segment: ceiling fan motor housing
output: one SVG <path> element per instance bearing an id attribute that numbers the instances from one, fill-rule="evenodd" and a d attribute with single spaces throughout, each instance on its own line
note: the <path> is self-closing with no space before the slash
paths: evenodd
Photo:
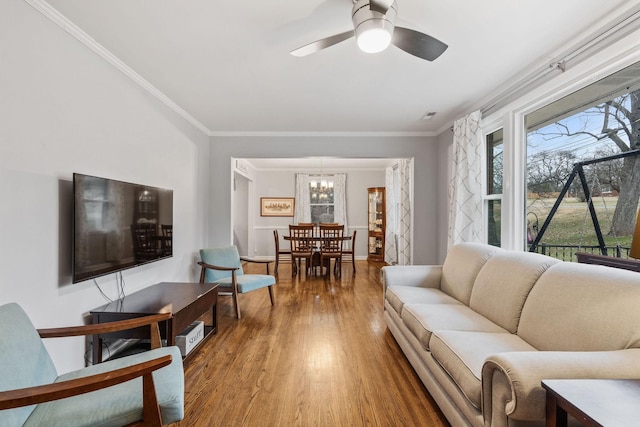
<path id="1" fill-rule="evenodd" d="M 384 14 L 371 8 L 371 0 L 359 0 L 354 3 L 352 11 L 352 19 L 355 35 L 360 49 L 369 53 L 375 53 L 383 50 L 390 44 L 395 24 L 395 20 L 397 15 L 397 5 L 395 1 Z"/>

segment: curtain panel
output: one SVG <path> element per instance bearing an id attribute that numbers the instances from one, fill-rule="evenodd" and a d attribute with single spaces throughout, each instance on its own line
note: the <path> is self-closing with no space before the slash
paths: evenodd
<path id="1" fill-rule="evenodd" d="M 412 219 L 411 212 L 411 198 L 413 167 L 413 159 L 400 159 L 397 165 L 385 169 L 386 217 L 385 244 L 385 262 L 389 264 L 410 265 L 412 261 L 411 256 L 412 247 L 411 234 Z"/>
<path id="2" fill-rule="evenodd" d="M 462 242 L 483 242 L 482 185 L 482 152 L 484 144 L 482 131 L 480 111 L 476 111 L 454 122 L 453 153 L 453 162 L 448 190 L 449 198 L 449 212 L 448 243 L 449 249 L 452 245 Z"/>
<path id="3" fill-rule="evenodd" d="M 390 265 L 394 265 L 398 263 L 398 253 L 396 243 L 396 229 L 395 206 L 396 195 L 394 189 L 394 185 L 395 181 L 394 176 L 394 167 L 385 167 L 385 200 L 386 204 L 385 209 L 386 213 L 385 214 L 386 225 L 385 232 L 385 246 L 384 261 Z"/>
<path id="4" fill-rule="evenodd" d="M 310 197 L 309 184 L 310 178 L 308 174 L 297 173 L 296 175 L 295 196 L 294 225 L 302 222 L 310 222 L 311 215 L 310 212 Z"/>

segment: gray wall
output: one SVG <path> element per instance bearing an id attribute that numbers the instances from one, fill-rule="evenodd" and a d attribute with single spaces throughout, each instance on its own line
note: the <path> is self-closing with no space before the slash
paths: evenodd
<path id="1" fill-rule="evenodd" d="M 322 169 L 324 174 L 343 173 L 347 174 L 346 185 L 347 231 L 350 236 L 355 229 L 358 233 L 356 239 L 356 258 L 365 259 L 367 255 L 367 187 L 383 187 L 385 183 L 385 174 L 384 169 L 355 169 L 359 160 L 354 160 L 354 168 L 350 170 L 330 169 Z M 255 197 L 295 197 L 295 173 L 302 173 L 320 174 L 320 169 L 295 170 L 289 169 L 280 171 L 270 170 L 258 170 L 254 172 L 255 180 Z M 253 211 L 249 213 L 255 216 L 254 225 L 255 238 L 253 251 L 249 256 L 273 258 L 274 254 L 273 229 L 277 229 L 280 235 L 288 235 L 288 225 L 292 223 L 293 217 L 260 217 L 259 206 Z M 236 229 L 237 218 L 234 218 L 233 223 Z M 281 245 L 289 246 L 287 242 L 282 241 Z"/>
<path id="2" fill-rule="evenodd" d="M 437 246 L 438 227 L 437 220 L 437 194 L 447 189 L 438 188 L 438 162 L 437 137 L 388 137 L 310 136 L 247 136 L 231 137 L 222 136 L 211 138 L 211 209 L 209 245 L 214 246 L 231 244 L 231 210 L 229 205 L 231 186 L 231 158 L 291 158 L 313 156 L 327 156 L 361 158 L 367 157 L 378 158 L 414 158 L 415 164 L 414 184 L 415 190 L 414 210 L 415 214 L 414 225 L 414 264 L 435 263 L 438 251 Z"/>

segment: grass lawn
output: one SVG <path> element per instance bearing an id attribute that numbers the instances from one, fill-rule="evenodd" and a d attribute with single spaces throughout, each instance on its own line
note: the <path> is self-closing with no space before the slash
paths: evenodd
<path id="1" fill-rule="evenodd" d="M 558 208 L 540 242 L 552 245 L 598 245 L 596 234 L 586 202 L 582 202 L 575 198 L 565 198 Z M 604 238 L 607 246 L 614 246 L 618 244 L 624 247 L 630 247 L 632 235 L 619 236 L 609 235 L 611 222 L 617 201 L 617 197 L 606 197 L 604 198 L 594 198 L 593 202 Z M 538 199 L 529 199 L 527 203 L 528 221 L 530 226 L 534 224 L 537 216 L 538 225 L 540 229 L 556 201 L 556 198 Z"/>

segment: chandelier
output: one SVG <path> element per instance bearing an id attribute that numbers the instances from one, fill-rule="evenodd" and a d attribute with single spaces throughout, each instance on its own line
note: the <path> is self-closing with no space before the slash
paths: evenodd
<path id="1" fill-rule="evenodd" d="M 320 202 L 329 200 L 333 200 L 334 184 L 332 180 L 328 180 L 324 178 L 317 180 L 310 180 L 310 192 L 311 200 L 315 202 Z"/>

